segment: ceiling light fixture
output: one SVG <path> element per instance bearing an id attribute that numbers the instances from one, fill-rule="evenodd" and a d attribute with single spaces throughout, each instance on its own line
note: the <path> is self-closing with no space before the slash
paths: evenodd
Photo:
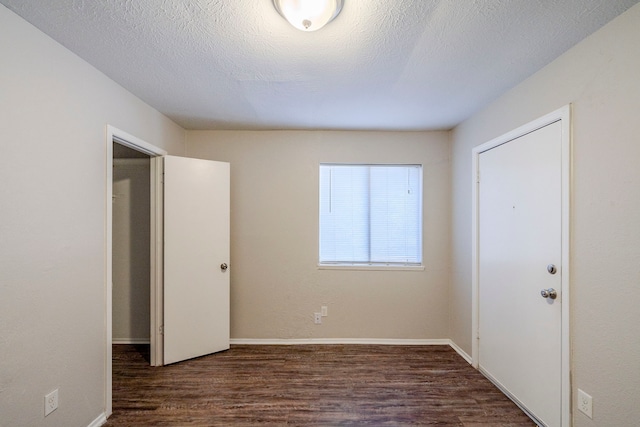
<path id="1" fill-rule="evenodd" d="M 323 27 L 337 16 L 340 12 L 342 8 L 343 0 L 272 0 L 276 9 L 291 25 L 300 30 L 305 31 L 315 31 Z"/>

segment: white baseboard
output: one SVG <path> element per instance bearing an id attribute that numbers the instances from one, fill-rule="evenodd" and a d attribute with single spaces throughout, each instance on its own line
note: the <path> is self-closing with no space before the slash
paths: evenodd
<path id="1" fill-rule="evenodd" d="M 470 356 L 463 350 L 454 342 L 450 340 L 450 345 L 465 361 L 471 365 L 472 363 L 472 357 Z"/>
<path id="2" fill-rule="evenodd" d="M 107 420 L 105 413 L 102 413 L 94 420 L 87 426 L 90 427 L 99 427 L 105 424 Z"/>
<path id="3" fill-rule="evenodd" d="M 146 338 L 139 339 L 123 338 L 116 338 L 112 339 L 112 344 L 150 344 L 150 339 Z"/>
<path id="4" fill-rule="evenodd" d="M 450 345 L 451 341 L 448 339 L 379 339 L 373 338 L 369 339 L 353 338 L 340 338 L 296 339 L 252 339 L 238 338 L 229 340 L 232 345 L 237 345 L 241 344 L 246 345 L 303 345 L 326 344 L 339 344 L 362 345 Z"/>

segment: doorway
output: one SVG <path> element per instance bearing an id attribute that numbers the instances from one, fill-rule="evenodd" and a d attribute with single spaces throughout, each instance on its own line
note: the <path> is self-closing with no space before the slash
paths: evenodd
<path id="1" fill-rule="evenodd" d="M 230 267 L 230 164 L 225 162 L 170 156 L 164 151 L 108 125 L 106 159 L 106 279 L 105 283 L 106 319 L 105 417 L 112 414 L 112 392 L 113 278 L 114 216 L 113 203 L 114 191 L 114 147 L 124 146 L 143 154 L 144 163 L 148 165 L 148 208 L 149 252 L 142 250 L 149 258 L 149 337 L 150 365 L 159 366 L 229 349 L 230 342 Z"/>
<path id="2" fill-rule="evenodd" d="M 162 294 L 156 291 L 162 288 L 162 208 L 162 190 L 160 184 L 160 175 L 158 171 L 158 160 L 167 152 L 136 137 L 107 124 L 106 153 L 106 207 L 105 230 L 106 234 L 105 267 L 105 300 L 106 338 L 105 371 L 105 417 L 109 417 L 112 412 L 112 362 L 113 326 L 113 245 L 114 152 L 114 146 L 127 148 L 130 155 L 134 152 L 136 156 L 145 156 L 149 162 L 149 253 L 149 341 L 150 350 L 149 359 L 152 366 L 162 365 L 162 342 L 159 338 L 162 312 Z"/>
<path id="3" fill-rule="evenodd" d="M 133 344 L 139 347 L 141 353 L 149 363 L 150 325 L 150 156 L 115 142 L 113 146 L 112 244 L 112 272 L 113 284 L 112 293 L 113 297 L 112 314 L 112 344 Z"/>
<path id="4" fill-rule="evenodd" d="M 570 108 L 568 106 L 473 149 L 473 332 L 473 365 L 492 381 L 540 425 L 552 427 L 570 426 L 569 275 Z"/>

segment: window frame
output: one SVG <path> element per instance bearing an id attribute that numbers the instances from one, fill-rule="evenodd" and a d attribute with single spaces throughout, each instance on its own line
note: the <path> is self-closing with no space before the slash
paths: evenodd
<path id="1" fill-rule="evenodd" d="M 378 270 L 383 271 L 425 271 L 424 256 L 424 166 L 422 163 L 384 163 L 320 162 L 318 168 L 318 229 L 316 234 L 318 238 L 317 247 L 317 266 L 319 270 L 355 270 L 374 271 Z M 418 206 L 419 214 L 419 245 L 420 263 L 382 262 L 325 261 L 320 262 L 321 234 L 321 219 L 322 211 L 321 195 L 322 187 L 321 176 L 322 166 L 329 166 L 382 167 L 386 166 L 395 167 L 415 167 L 419 168 L 420 174 L 419 180 L 420 188 L 420 198 Z"/>

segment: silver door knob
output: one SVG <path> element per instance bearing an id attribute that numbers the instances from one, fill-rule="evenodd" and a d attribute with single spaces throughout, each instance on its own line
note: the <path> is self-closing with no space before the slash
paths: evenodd
<path id="1" fill-rule="evenodd" d="M 543 298 L 549 298 L 553 300 L 555 300 L 557 297 L 557 293 L 555 289 L 551 288 L 547 289 L 543 289 L 540 293 Z"/>
<path id="2" fill-rule="evenodd" d="M 222 271 L 226 271 L 228 269 L 228 265 L 226 263 L 222 263 L 220 266 L 220 268 Z"/>
<path id="3" fill-rule="evenodd" d="M 551 275 L 556 274 L 557 270 L 556 266 L 554 264 L 550 264 L 547 266 L 547 270 Z"/>

